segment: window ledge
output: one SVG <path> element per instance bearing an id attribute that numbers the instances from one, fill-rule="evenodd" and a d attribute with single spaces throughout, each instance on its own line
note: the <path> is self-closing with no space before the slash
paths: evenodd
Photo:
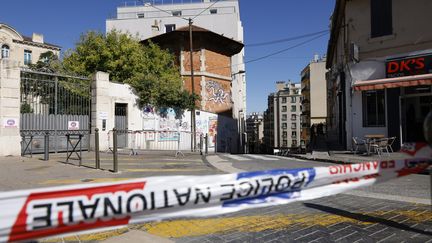
<path id="1" fill-rule="evenodd" d="M 396 38 L 396 33 L 392 33 L 394 34 L 383 36 L 371 38 L 368 38 L 368 43 L 374 43 L 381 42 L 394 39 Z"/>

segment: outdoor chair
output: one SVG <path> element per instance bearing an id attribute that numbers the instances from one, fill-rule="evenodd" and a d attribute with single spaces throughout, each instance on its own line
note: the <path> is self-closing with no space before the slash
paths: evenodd
<path id="1" fill-rule="evenodd" d="M 388 145 L 387 146 L 389 150 L 393 153 L 394 152 L 392 146 L 392 145 L 396 139 L 396 137 L 391 137 L 389 138 L 388 139 Z"/>
<path id="2" fill-rule="evenodd" d="M 375 140 L 375 143 L 371 144 L 371 148 L 375 150 L 380 157 L 386 150 L 388 156 L 390 156 L 388 148 L 389 142 L 389 138 L 381 138 L 383 139 L 379 139 Z"/>
<path id="3" fill-rule="evenodd" d="M 355 155 L 356 153 L 360 151 L 359 150 L 360 146 L 363 146 L 366 150 L 366 141 L 357 137 L 353 137 L 352 139 L 353 141 L 353 151 Z"/>

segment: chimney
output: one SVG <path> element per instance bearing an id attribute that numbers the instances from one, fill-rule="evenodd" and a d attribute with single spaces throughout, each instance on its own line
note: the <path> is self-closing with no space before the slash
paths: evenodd
<path id="1" fill-rule="evenodd" d="M 285 81 L 277 81 L 276 83 L 276 87 L 277 91 L 279 91 L 284 90 L 286 86 Z"/>
<path id="2" fill-rule="evenodd" d="M 43 45 L 44 41 L 44 38 L 42 34 L 33 33 L 32 37 L 32 41 L 38 43 L 42 43 Z"/>

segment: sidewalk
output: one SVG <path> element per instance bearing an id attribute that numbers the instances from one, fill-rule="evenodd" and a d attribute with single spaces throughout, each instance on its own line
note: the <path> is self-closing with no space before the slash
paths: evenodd
<path id="1" fill-rule="evenodd" d="M 402 153 L 396 152 L 388 154 L 390 155 L 385 154 L 381 156 L 375 155 L 377 154 L 372 155 L 360 154 L 355 154 L 351 151 L 335 151 L 323 152 L 313 151 L 312 153 L 302 154 L 288 154 L 287 157 L 291 157 L 301 159 L 312 160 L 326 162 L 341 164 L 347 164 L 363 162 L 369 161 L 386 160 L 393 160 L 409 158 L 410 156 Z"/>

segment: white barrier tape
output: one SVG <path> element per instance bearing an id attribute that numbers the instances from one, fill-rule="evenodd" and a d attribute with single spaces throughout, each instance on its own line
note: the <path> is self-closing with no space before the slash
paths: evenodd
<path id="1" fill-rule="evenodd" d="M 424 145 L 418 145 L 410 150 L 416 156 L 411 159 L 368 162 L 363 163 L 299 169 L 275 170 L 208 176 L 171 176 L 132 180 L 121 182 L 92 184 L 7 192 L 0 194 L 0 242 L 27 240 L 82 231 L 93 231 L 97 229 L 178 217 L 201 217 L 238 211 L 243 209 L 283 204 L 301 200 L 307 200 L 332 195 L 423 170 L 431 164 L 432 149 Z"/>

